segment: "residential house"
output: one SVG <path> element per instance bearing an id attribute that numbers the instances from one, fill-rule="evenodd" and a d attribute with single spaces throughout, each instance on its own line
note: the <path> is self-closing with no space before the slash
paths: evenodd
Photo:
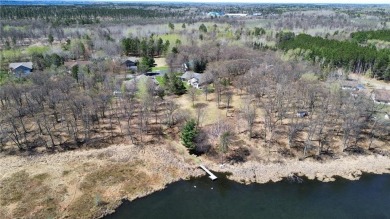
<path id="1" fill-rule="evenodd" d="M 372 99 L 373 99 L 375 103 L 378 103 L 390 105 L 390 90 L 382 89 L 377 89 L 372 92 Z"/>
<path id="2" fill-rule="evenodd" d="M 33 66 L 32 62 L 19 62 L 17 63 L 10 63 L 9 66 L 9 72 L 14 74 L 17 77 L 21 77 L 29 75 L 33 70 Z"/>
<path id="3" fill-rule="evenodd" d="M 159 84 L 157 80 L 156 81 L 155 76 L 148 76 L 144 74 L 142 74 L 140 75 L 134 76 L 128 80 L 126 80 L 122 82 L 125 89 L 129 92 L 135 92 L 137 89 L 137 84 L 140 82 L 138 81 L 147 80 L 151 80 L 155 86 L 155 88 L 156 90 Z"/>
<path id="4" fill-rule="evenodd" d="M 137 71 L 137 67 L 138 59 L 135 57 L 129 57 L 125 59 L 121 62 L 121 67 L 123 70 L 132 71 Z"/>
<path id="5" fill-rule="evenodd" d="M 188 83 L 189 84 L 194 87 L 200 89 L 200 85 L 202 84 L 202 74 L 193 72 L 194 71 L 187 71 L 180 77 L 182 81 L 187 81 Z"/>

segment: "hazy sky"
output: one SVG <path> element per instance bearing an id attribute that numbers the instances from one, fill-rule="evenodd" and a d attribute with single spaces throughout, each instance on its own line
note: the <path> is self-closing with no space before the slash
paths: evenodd
<path id="1" fill-rule="evenodd" d="M 189 1 L 183 0 L 152 0 L 154 2 L 223 2 L 238 3 L 242 2 L 245 3 L 312 3 L 316 4 L 323 3 L 337 3 L 342 4 L 346 3 L 351 4 L 390 4 L 390 0 L 187 0 Z M 108 1 L 113 1 L 134 2 L 150 2 L 151 0 L 135 0 L 137 1 L 131 0 L 105 0 Z"/>

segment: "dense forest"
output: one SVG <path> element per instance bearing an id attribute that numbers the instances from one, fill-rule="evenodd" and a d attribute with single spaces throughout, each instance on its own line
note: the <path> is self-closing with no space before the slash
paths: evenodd
<path id="1" fill-rule="evenodd" d="M 296 36 L 291 33 L 279 33 L 278 39 L 280 48 L 286 51 L 291 50 L 299 50 L 298 53 L 308 60 L 319 63 L 323 66 L 328 66 L 332 68 L 343 68 L 348 69 L 353 72 L 365 72 L 370 70 L 373 74 L 371 76 L 388 80 L 390 80 L 390 50 L 378 50 L 374 47 L 367 47 L 361 46 L 354 42 L 346 41 L 342 41 L 320 38 L 322 37 L 315 37 L 305 34 L 300 34 Z"/>
<path id="2" fill-rule="evenodd" d="M 372 30 L 370 31 L 362 31 L 351 33 L 351 38 L 355 39 L 356 41 L 360 43 L 367 42 L 367 40 L 373 39 L 386 41 L 390 42 L 390 30 Z"/>
<path id="3" fill-rule="evenodd" d="M 179 12 L 162 11 L 155 9 L 154 10 L 148 9 L 128 7 L 102 6 L 85 5 L 81 6 L 17 6 L 3 6 L 0 15 L 0 19 L 5 20 L 23 20 L 25 19 L 44 20 L 54 25 L 86 24 L 98 23 L 102 20 L 119 19 L 117 20 L 128 19 L 134 17 L 150 18 L 163 17 L 173 17 L 183 15 Z"/>

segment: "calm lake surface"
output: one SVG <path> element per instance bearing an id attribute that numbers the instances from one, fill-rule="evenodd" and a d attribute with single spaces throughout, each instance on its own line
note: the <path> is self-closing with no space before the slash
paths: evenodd
<path id="1" fill-rule="evenodd" d="M 339 178 L 334 182 L 326 183 L 304 179 L 302 183 L 291 183 L 286 180 L 275 183 L 243 185 L 229 180 L 222 174 L 216 174 L 220 178 L 213 182 L 206 177 L 173 183 L 164 190 L 131 202 L 126 201 L 118 208 L 114 214 L 106 216 L 105 219 L 145 218 L 169 219 L 174 218 L 264 218 L 356 218 L 380 219 L 390 218 L 390 175 L 363 175 L 359 181 L 350 181 Z"/>

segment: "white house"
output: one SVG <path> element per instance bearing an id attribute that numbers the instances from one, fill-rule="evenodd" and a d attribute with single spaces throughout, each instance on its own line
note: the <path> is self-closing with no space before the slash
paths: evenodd
<path id="1" fill-rule="evenodd" d="M 187 71 L 180 77 L 182 81 L 186 81 L 192 86 L 199 89 L 201 88 L 199 87 L 202 76 L 202 74 L 193 72 L 194 71 Z"/>

